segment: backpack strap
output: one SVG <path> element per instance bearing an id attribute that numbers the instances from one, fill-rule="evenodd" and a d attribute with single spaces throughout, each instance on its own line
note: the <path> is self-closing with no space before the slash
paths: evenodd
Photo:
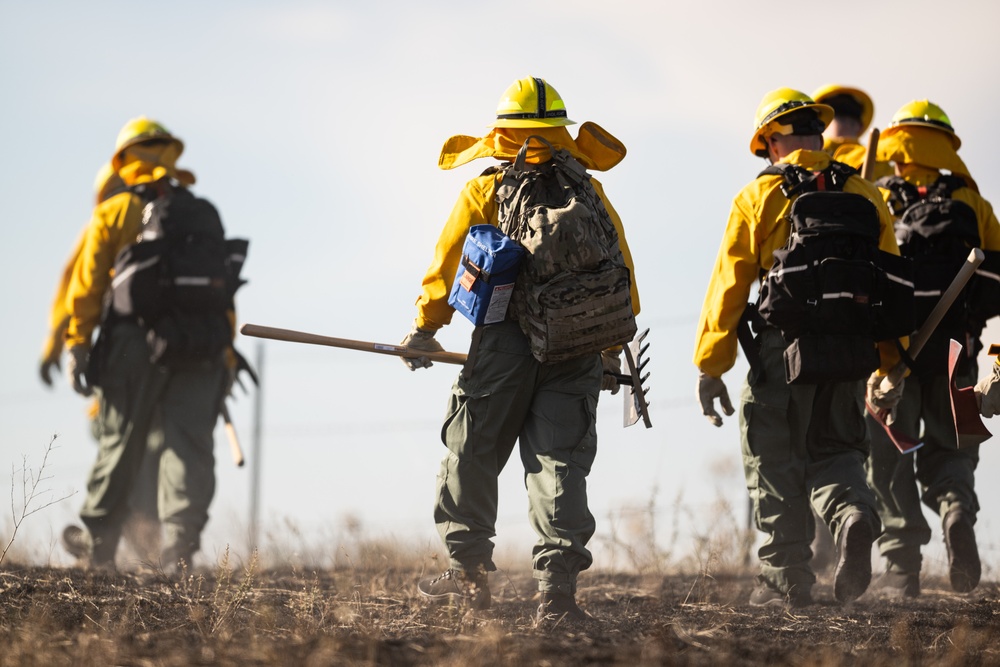
<path id="1" fill-rule="evenodd" d="M 786 163 L 780 163 L 769 166 L 758 174 L 758 178 L 765 175 L 782 175 L 784 181 L 781 187 L 782 193 L 789 199 L 806 192 L 827 191 L 842 191 L 848 179 L 853 175 L 858 175 L 857 170 L 841 162 L 832 161 L 827 169 L 819 171 L 811 171 L 797 165 Z"/>
<path id="2" fill-rule="evenodd" d="M 921 189 L 927 194 L 924 196 L 936 196 L 950 199 L 955 191 L 960 188 L 968 186 L 964 178 L 953 174 L 943 174 L 932 184 Z"/>

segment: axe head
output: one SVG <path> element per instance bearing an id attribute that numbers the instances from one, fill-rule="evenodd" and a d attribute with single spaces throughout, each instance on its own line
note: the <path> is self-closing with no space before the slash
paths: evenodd
<path id="1" fill-rule="evenodd" d="M 979 406 L 975 396 L 973 387 L 958 388 L 954 378 L 954 374 L 962 355 L 963 345 L 952 338 L 950 342 L 949 357 L 949 390 L 956 433 L 956 439 L 958 448 L 968 447 L 980 444 L 992 436 L 982 421 Z"/>
<path id="2" fill-rule="evenodd" d="M 631 379 L 631 383 L 623 383 L 624 416 L 623 425 L 627 427 L 637 423 L 641 417 L 646 428 L 652 428 L 646 397 L 649 391 L 645 384 L 650 374 L 644 371 L 649 359 L 645 357 L 649 344 L 644 341 L 649 332 L 648 328 L 636 335 L 633 341 L 623 346 L 623 350 L 628 373 Z"/>
<path id="3" fill-rule="evenodd" d="M 869 415 L 885 432 L 889 439 L 901 454 L 909 454 L 922 447 L 924 443 L 904 433 L 897 430 L 890 425 L 887 419 L 889 411 L 877 408 L 872 405 L 866 399 L 866 407 Z"/>

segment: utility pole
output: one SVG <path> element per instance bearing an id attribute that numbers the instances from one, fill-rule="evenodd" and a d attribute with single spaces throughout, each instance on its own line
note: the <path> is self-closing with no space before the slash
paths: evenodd
<path id="1" fill-rule="evenodd" d="M 264 363 L 264 345 L 261 340 L 257 346 L 256 370 L 258 379 L 255 395 L 254 414 L 252 437 L 252 457 L 251 462 L 252 472 L 250 494 L 250 516 L 249 549 L 251 553 L 259 547 L 259 508 L 261 467 L 262 459 L 262 422 L 263 390 L 265 382 Z"/>

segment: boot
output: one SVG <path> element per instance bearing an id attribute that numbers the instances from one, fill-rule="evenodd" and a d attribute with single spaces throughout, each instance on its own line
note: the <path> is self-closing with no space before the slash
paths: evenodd
<path id="1" fill-rule="evenodd" d="M 886 571 L 880 580 L 879 585 L 883 592 L 890 597 L 899 598 L 917 598 L 921 593 L 919 578 L 919 574 L 906 573 L 890 571 Z"/>
<path id="2" fill-rule="evenodd" d="M 583 610 L 578 606 L 573 595 L 562 593 L 554 590 L 542 591 L 541 602 L 536 612 L 536 625 L 546 620 L 567 621 L 594 621 L 594 617 Z"/>
<path id="3" fill-rule="evenodd" d="M 849 515 L 844 521 L 838 542 L 839 560 L 834 575 L 834 596 L 841 603 L 853 601 L 865 592 L 870 583 L 872 574 L 871 559 L 871 551 L 874 538 L 872 527 L 865 514 L 859 511 Z"/>
<path id="4" fill-rule="evenodd" d="M 758 575 L 755 579 L 756 585 L 749 598 L 749 605 L 759 607 L 778 607 L 799 608 L 813 604 L 810 591 L 794 584 L 787 593 L 781 591 L 771 586 L 762 576 Z"/>
<path id="5" fill-rule="evenodd" d="M 440 575 L 427 577 L 419 581 L 417 587 L 420 594 L 432 602 L 439 603 L 449 602 L 457 605 L 464 606 L 477 611 L 489 609 L 491 605 L 491 594 L 488 582 L 488 576 L 486 572 L 471 573 L 461 570 L 450 568 Z"/>
<path id="6" fill-rule="evenodd" d="M 948 554 L 950 583 L 954 591 L 963 593 L 972 591 L 979 584 L 981 573 L 981 565 L 972 520 L 968 513 L 962 507 L 948 512 L 943 520 L 943 531 Z"/>
<path id="7" fill-rule="evenodd" d="M 94 540 L 89 532 L 84 528 L 74 525 L 68 525 L 62 533 L 62 544 L 68 553 L 77 559 L 77 565 L 89 569 L 110 572 L 115 572 L 114 558 L 102 557 L 100 552 L 108 550 L 95 550 Z"/>
<path id="8" fill-rule="evenodd" d="M 160 566 L 163 573 L 168 576 L 178 575 L 190 570 L 192 566 L 194 551 L 190 549 L 186 549 L 175 545 L 164 550 L 160 557 Z"/>

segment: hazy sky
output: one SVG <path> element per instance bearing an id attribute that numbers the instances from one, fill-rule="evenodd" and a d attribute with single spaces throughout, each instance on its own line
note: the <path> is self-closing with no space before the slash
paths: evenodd
<path id="1" fill-rule="evenodd" d="M 591 507 L 598 519 L 597 550 L 633 530 L 634 519 L 655 513 L 660 548 L 676 553 L 690 552 L 698 538 L 744 520 L 745 501 L 736 418 L 715 429 L 700 415 L 691 360 L 697 317 L 733 195 L 765 165 L 748 151 L 755 107 L 765 92 L 784 85 L 809 92 L 831 81 L 861 87 L 876 99 L 875 125 L 883 129 L 898 106 L 925 97 L 945 108 L 963 141 L 961 154 L 989 200 L 1000 199 L 1000 167 L 996 163 L 1000 5 L 993 2 L 863 2 L 769 4 L 741 2 L 402 2 L 19 2 L 0 0 L 0 184 L 0 218 L 10 239 L 1 271 L 5 325 L 0 331 L 0 465 L 37 466 L 52 434 L 59 436 L 49 461 L 47 489 L 77 495 L 27 520 L 24 541 L 54 563 L 67 562 L 55 538 L 77 512 L 94 450 L 80 400 L 61 376 L 54 391 L 41 385 L 36 368 L 58 274 L 92 207 L 92 181 L 125 121 L 142 113 L 160 120 L 187 144 L 180 165 L 197 173 L 195 191 L 217 204 L 229 234 L 252 240 L 237 308 L 239 321 L 396 344 L 408 330 L 434 242 L 464 182 L 489 165 L 484 160 L 446 173 L 435 166 L 441 145 L 452 134 L 484 135 L 502 91 L 520 76 L 542 76 L 558 89 L 575 121 L 593 120 L 625 142 L 630 155 L 600 179 L 624 221 L 643 304 L 639 327 L 650 327 L 652 429 L 621 427 L 621 397 L 604 394 L 599 413 L 599 454 L 590 481 Z M 435 475 L 443 453 L 439 429 L 456 368 L 442 365 L 412 374 L 396 358 L 270 341 L 265 346 L 261 517 L 266 532 L 286 541 L 288 552 L 332 545 L 348 517 L 356 517 L 368 537 L 396 535 L 439 549 L 431 513 Z M 251 469 L 232 466 L 221 427 L 216 432 L 219 486 L 203 548 L 211 558 L 229 545 L 244 553 Z M 517 455 L 502 477 L 498 548 L 516 550 L 505 566 L 527 565 L 531 536 Z M 983 509 L 979 526 L 987 577 L 998 554 L 1000 492 L 986 482 L 999 473 L 998 439 L 984 444 L 979 476 Z M 447 349 L 465 352 L 472 326 L 460 316 L 438 336 Z M 231 409 L 249 456 L 253 399 L 241 395 Z M 746 367 L 742 360 L 724 377 L 735 398 Z M 250 359 L 258 355 L 258 339 L 238 338 L 237 345 Z M 0 500 L 9 496 L 12 481 L 0 466 Z M 719 501 L 733 507 L 730 519 L 714 516 Z"/>

